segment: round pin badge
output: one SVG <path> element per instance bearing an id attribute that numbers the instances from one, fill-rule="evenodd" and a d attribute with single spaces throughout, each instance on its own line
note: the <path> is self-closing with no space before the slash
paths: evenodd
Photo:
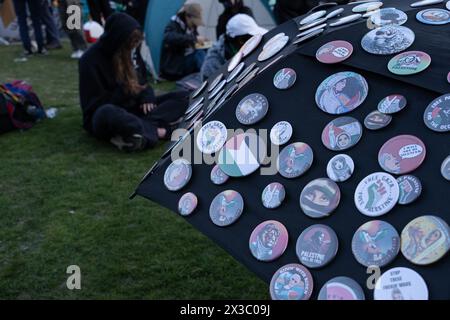
<path id="1" fill-rule="evenodd" d="M 405 174 L 413 171 L 419 167 L 424 161 L 426 154 L 426 148 L 424 143 L 417 137 L 410 135 L 400 135 L 388 140 L 381 148 L 378 155 L 378 161 L 382 169 L 393 174 Z"/>
<path id="2" fill-rule="evenodd" d="M 349 23 L 359 20 L 362 16 L 361 14 L 357 13 L 358 14 L 354 14 L 343 17 L 338 19 L 334 21 L 329 24 L 330 27 L 335 27 L 343 25 Z"/>
<path id="3" fill-rule="evenodd" d="M 263 49 L 263 50 L 258 57 L 258 61 L 261 62 L 267 60 L 271 58 L 282 50 L 286 45 L 289 41 L 289 36 L 283 36 L 272 42 L 270 45 Z"/>
<path id="4" fill-rule="evenodd" d="M 221 185 L 227 182 L 229 178 L 229 176 L 224 173 L 220 168 L 218 165 L 215 165 L 211 171 L 210 176 L 210 180 L 216 185 Z"/>
<path id="5" fill-rule="evenodd" d="M 304 18 L 299 22 L 301 26 L 302 25 L 305 25 L 310 23 L 320 18 L 321 18 L 326 15 L 326 10 L 319 10 L 321 11 L 317 11 L 313 13 L 312 13 Z"/>
<path id="6" fill-rule="evenodd" d="M 246 125 L 250 125 L 254 124 L 258 122 L 264 118 L 268 111 L 269 105 L 267 98 L 263 95 L 258 93 L 254 93 L 247 96 L 242 99 L 239 103 L 236 109 L 236 117 L 238 121 L 242 124 Z"/>
<path id="7" fill-rule="evenodd" d="M 277 221 L 270 220 L 260 223 L 253 231 L 249 240 L 249 247 L 252 254 L 257 260 L 270 262 L 278 258 L 286 251 L 288 243 L 288 232 L 284 225 Z"/>
<path id="8" fill-rule="evenodd" d="M 305 42 L 307 40 L 317 36 L 324 32 L 324 31 L 323 27 L 322 29 L 316 30 L 313 32 L 307 34 L 299 38 L 292 43 L 295 45 Z"/>
<path id="9" fill-rule="evenodd" d="M 348 41 L 336 40 L 338 41 L 333 41 L 326 44 L 321 47 L 317 50 L 316 55 L 317 60 L 323 63 L 328 64 L 332 64 L 341 62 L 347 59 L 352 55 L 353 51 L 353 47 Z"/>
<path id="10" fill-rule="evenodd" d="M 308 216 L 312 218 L 323 218 L 329 216 L 339 205 L 341 194 L 338 185 L 333 181 L 327 178 L 320 178 L 312 181 L 305 186 L 302 191 L 299 200 L 302 211 Z"/>
<path id="11" fill-rule="evenodd" d="M 195 99 L 199 94 L 203 92 L 203 91 L 206 87 L 208 83 L 208 81 L 207 80 L 203 82 L 194 92 L 191 97 L 193 98 L 191 99 Z"/>
<path id="12" fill-rule="evenodd" d="M 425 24 L 434 25 L 443 25 L 449 23 L 450 23 L 450 11 L 448 11 L 444 9 L 434 8 L 429 8 L 431 9 L 426 9 L 419 12 L 418 12 L 416 16 L 417 20 Z"/>
<path id="13" fill-rule="evenodd" d="M 299 30 L 299 31 L 303 31 L 321 25 L 327 21 L 327 18 L 325 17 L 316 20 L 308 24 L 306 24 L 300 27 Z M 320 29 L 320 28 L 321 27 L 317 28 Z M 326 27 L 326 24 L 325 25 Z"/>
<path id="14" fill-rule="evenodd" d="M 253 133 L 238 133 L 227 141 L 221 150 L 218 157 L 218 164 L 221 170 L 230 177 L 242 177 L 247 176 L 259 169 L 261 161 L 263 160 L 266 155 L 267 146 L 260 137 Z"/>
<path id="15" fill-rule="evenodd" d="M 333 11 L 332 11 L 325 16 L 326 20 L 331 19 L 338 16 L 343 12 L 344 12 L 345 9 L 344 8 L 341 8 L 337 9 Z"/>
<path id="16" fill-rule="evenodd" d="M 319 86 L 315 95 L 315 100 L 318 107 L 323 111 L 330 114 L 342 114 L 350 112 L 362 104 L 368 95 L 368 84 L 364 77 L 354 72 L 340 72 L 327 77 Z"/>
<path id="17" fill-rule="evenodd" d="M 210 100 L 215 98 L 222 90 L 225 87 L 226 83 L 226 79 L 223 80 L 219 82 L 219 83 L 209 95 L 208 98 Z"/>
<path id="18" fill-rule="evenodd" d="M 256 77 L 256 76 L 261 68 L 257 67 L 251 71 L 239 84 L 239 89 L 243 87 Z"/>
<path id="19" fill-rule="evenodd" d="M 316 26 L 308 29 L 296 35 L 297 39 L 298 38 L 305 36 L 306 36 L 315 32 L 322 29 L 326 29 L 325 28 L 327 25 L 327 23 L 323 23 L 321 24 Z"/>
<path id="20" fill-rule="evenodd" d="M 226 83 L 229 83 L 235 79 L 244 68 L 246 63 L 242 62 L 237 65 L 229 75 L 227 79 L 226 78 Z"/>
<path id="21" fill-rule="evenodd" d="M 178 211 L 180 215 L 184 216 L 188 216 L 192 214 L 196 208 L 198 203 L 198 200 L 195 194 L 191 192 L 184 194 L 180 199 L 178 203 Z"/>
<path id="22" fill-rule="evenodd" d="M 398 54 L 389 61 L 388 66 L 389 71 L 395 74 L 400 75 L 407 75 L 416 74 L 428 68 L 431 63 L 431 57 L 427 53 L 419 51 L 409 51 Z"/>
<path id="23" fill-rule="evenodd" d="M 285 37 L 287 35 L 284 32 L 280 32 L 272 37 L 264 44 L 263 49 L 264 51 L 267 48 L 271 46 L 277 41 L 281 38 Z"/>
<path id="24" fill-rule="evenodd" d="M 243 211 L 244 204 L 242 196 L 236 191 L 232 190 L 227 190 L 218 194 L 213 200 L 210 206 L 209 212 L 211 220 L 215 225 L 222 227 L 228 226 L 234 223 L 241 215 Z"/>
<path id="25" fill-rule="evenodd" d="M 362 38 L 361 43 L 364 50 L 372 54 L 379 55 L 388 55 L 400 52 L 405 50 L 412 45 L 415 39 L 415 35 L 413 31 L 407 27 L 394 25 L 390 25 L 371 30 Z"/>
<path id="26" fill-rule="evenodd" d="M 228 65 L 227 70 L 228 72 L 232 72 L 237 66 L 241 61 L 242 57 L 242 51 L 238 51 L 231 59 Z"/>
<path id="27" fill-rule="evenodd" d="M 447 1 L 446 5 L 446 9 L 450 11 L 450 1 Z"/>
<path id="28" fill-rule="evenodd" d="M 200 97 L 202 98 L 199 98 L 191 103 L 187 109 L 185 114 L 189 114 L 195 110 L 200 104 L 204 101 L 204 97 Z"/>
<path id="29" fill-rule="evenodd" d="M 364 292 L 360 285 L 354 280 L 348 277 L 341 276 L 333 278 L 325 283 L 321 289 L 318 296 L 318 300 L 365 300 Z"/>
<path id="30" fill-rule="evenodd" d="M 421 194 L 422 190 L 422 185 L 420 181 L 416 176 L 410 175 L 404 175 L 397 178 L 397 180 L 400 189 L 399 204 L 403 205 L 407 205 L 413 202 L 418 199 Z"/>
<path id="31" fill-rule="evenodd" d="M 367 129 L 372 130 L 379 130 L 389 125 L 392 120 L 392 116 L 382 113 L 377 110 L 376 110 L 367 115 L 364 121 L 364 124 Z"/>
<path id="32" fill-rule="evenodd" d="M 403 25 L 408 19 L 406 13 L 402 11 L 395 8 L 382 8 L 375 13 L 370 16 L 370 20 L 375 26 L 380 27 L 388 25 Z"/>
<path id="33" fill-rule="evenodd" d="M 271 280 L 270 287 L 270 293 L 272 300 L 309 300 L 312 294 L 313 288 L 313 279 L 311 274 L 307 268 L 299 264 L 289 264 L 282 267 L 275 272 Z"/>
<path id="34" fill-rule="evenodd" d="M 282 145 L 288 142 L 292 136 L 293 132 L 293 130 L 292 126 L 289 122 L 285 121 L 280 121 L 273 126 L 270 132 L 270 138 L 271 142 L 275 145 Z"/>
<path id="35" fill-rule="evenodd" d="M 311 148 L 308 144 L 300 142 L 296 142 L 289 145 L 284 148 L 280 153 L 277 160 L 277 168 L 280 175 L 286 178 L 295 178 L 300 176 L 306 172 L 311 166 L 313 162 L 313 152 Z"/>
<path id="36" fill-rule="evenodd" d="M 450 155 L 442 162 L 441 169 L 441 173 L 442 175 L 445 179 L 450 181 Z"/>
<path id="37" fill-rule="evenodd" d="M 423 278 L 415 271 L 411 269 L 402 267 L 397 267 L 388 270 L 379 277 L 376 283 L 374 291 L 374 300 L 428 300 L 428 288 Z"/>
<path id="38" fill-rule="evenodd" d="M 450 85 L 450 71 L 447 75 L 447 81 Z"/>
<path id="39" fill-rule="evenodd" d="M 349 180 L 352 175 L 354 171 L 354 163 L 351 157 L 345 154 L 340 154 L 335 156 L 328 162 L 327 167 L 327 176 L 332 180 L 336 182 L 343 182 Z"/>
<path id="40" fill-rule="evenodd" d="M 282 203 L 284 200 L 286 195 L 284 186 L 280 183 L 276 182 L 273 182 L 266 186 L 262 193 L 262 197 L 261 195 L 263 205 L 265 208 L 272 209 L 278 208 Z"/>
<path id="41" fill-rule="evenodd" d="M 245 68 L 236 79 L 237 84 L 238 83 L 242 81 L 256 66 L 256 63 L 254 62 Z"/>
<path id="42" fill-rule="evenodd" d="M 208 87 L 208 93 L 212 92 L 220 82 L 224 76 L 223 74 L 219 74 L 210 84 Z"/>
<path id="43" fill-rule="evenodd" d="M 416 7 L 420 7 L 435 4 L 441 3 L 445 0 L 420 0 L 422 1 L 418 1 L 411 4 L 410 6 L 415 8 Z"/>
<path id="44" fill-rule="evenodd" d="M 373 220 L 366 223 L 359 227 L 352 239 L 352 252 L 357 261 L 362 265 L 367 267 L 372 266 L 383 267 L 394 261 L 400 250 L 400 236 L 394 227 L 389 223 L 379 220 Z"/>
<path id="45" fill-rule="evenodd" d="M 450 249 L 450 229 L 447 223 L 442 219 L 436 216 L 426 215 L 417 218 L 408 223 L 403 230 L 401 236 L 402 243 L 401 250 L 405 258 L 411 262 L 418 265 L 429 265 L 439 260 L 447 254 Z"/>
<path id="46" fill-rule="evenodd" d="M 383 215 L 389 212 L 398 202 L 400 192 L 398 184 L 395 178 L 389 174 L 382 172 L 377 172 L 371 174 L 363 179 L 358 185 L 355 191 L 354 197 L 354 201 L 357 208 L 361 213 L 367 216 L 375 217 Z"/>
<path id="47" fill-rule="evenodd" d="M 317 224 L 309 227 L 303 231 L 297 239 L 296 248 L 296 253 L 298 258 L 302 264 L 310 268 L 320 268 L 325 266 L 333 260 L 337 253 L 339 244 L 337 236 L 333 229 L 325 225 Z"/>
<path id="48" fill-rule="evenodd" d="M 200 151 L 205 154 L 211 154 L 216 152 L 220 150 L 227 139 L 227 129 L 223 123 L 219 121 L 210 121 L 204 125 L 200 130 L 197 136 L 196 143 L 197 141 L 197 146 Z"/>
<path id="49" fill-rule="evenodd" d="M 169 191 L 177 191 L 183 188 L 189 181 L 192 175 L 192 169 L 191 165 L 187 160 L 183 159 L 177 159 L 171 163 L 167 168 L 164 175 L 164 183 L 166 187 Z"/>
<path id="50" fill-rule="evenodd" d="M 450 93 L 441 96 L 431 102 L 426 109 L 424 113 L 424 121 L 427 127 L 432 130 L 438 132 L 450 132 Z"/>
<path id="51" fill-rule="evenodd" d="M 274 77 L 273 82 L 274 85 L 277 89 L 284 90 L 288 89 L 292 87 L 296 81 L 297 77 L 296 71 L 290 68 L 283 68 L 276 73 Z"/>
<path id="52" fill-rule="evenodd" d="M 352 8 L 352 12 L 357 13 L 364 13 L 370 11 L 372 11 L 378 9 L 383 6 L 383 2 L 375 1 L 370 1 L 372 2 L 368 2 L 360 4 Z"/>
<path id="53" fill-rule="evenodd" d="M 259 34 L 253 36 L 248 40 L 247 40 L 241 48 L 240 51 L 242 52 L 242 56 L 243 58 L 247 56 L 255 50 L 261 42 L 263 36 Z"/>
<path id="54" fill-rule="evenodd" d="M 330 150 L 335 151 L 339 151 L 346 150 L 352 147 L 357 144 L 360 140 L 362 136 L 363 131 L 362 126 L 359 121 L 352 117 L 340 117 L 331 121 L 324 129 L 322 133 L 322 144 Z"/>
<path id="55" fill-rule="evenodd" d="M 393 94 L 384 98 L 379 102 L 377 107 L 378 111 L 384 114 L 391 114 L 396 113 L 400 111 L 407 106 L 407 101 L 405 97 L 399 94 Z"/>

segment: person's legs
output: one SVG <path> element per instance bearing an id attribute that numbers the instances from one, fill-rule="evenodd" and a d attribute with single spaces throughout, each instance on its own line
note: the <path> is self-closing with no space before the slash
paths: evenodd
<path id="1" fill-rule="evenodd" d="M 189 91 L 177 91 L 157 96 L 156 102 L 157 106 L 158 107 L 149 114 L 149 118 L 153 121 L 157 122 L 160 125 L 167 127 L 171 124 L 179 120 L 185 113 L 189 103 Z"/>
<path id="2" fill-rule="evenodd" d="M 41 15 L 42 23 L 45 27 L 46 31 L 46 37 L 48 47 L 56 48 L 61 47 L 58 30 L 52 14 L 51 8 L 47 0 L 37 0 L 41 2 Z"/>
<path id="3" fill-rule="evenodd" d="M 105 21 L 106 21 L 107 18 L 112 14 L 112 10 L 110 6 L 109 0 L 97 0 L 99 1 L 99 5 L 101 13 L 102 14 Z"/>
<path id="4" fill-rule="evenodd" d="M 29 53 L 33 52 L 32 51 L 31 42 L 30 40 L 28 26 L 27 21 L 26 0 L 13 0 L 13 2 L 18 22 L 20 35 L 23 45 L 24 49 Z"/>
<path id="5" fill-rule="evenodd" d="M 79 51 L 85 51 L 87 48 L 86 42 L 85 42 L 82 31 L 77 29 L 68 29 L 66 22 L 68 18 L 67 9 L 68 5 L 73 5 L 80 6 L 80 0 L 60 0 L 58 8 L 59 10 L 60 17 L 63 27 L 71 42 L 72 47 L 74 52 Z"/>
<path id="6" fill-rule="evenodd" d="M 145 138 L 145 145 L 142 146 L 143 148 L 152 147 L 158 142 L 158 128 L 148 121 L 146 121 L 135 115 L 128 112 L 124 108 L 109 104 L 101 107 L 93 114 L 92 124 L 93 134 L 98 138 L 107 141 L 109 141 L 119 135 L 124 141 L 128 141 L 137 135 L 139 135 Z"/>
<path id="7" fill-rule="evenodd" d="M 204 50 L 195 50 L 194 52 L 186 56 L 185 55 L 184 66 L 183 75 L 186 76 L 200 71 L 202 65 L 205 59 L 206 55 L 206 51 Z"/>
<path id="8" fill-rule="evenodd" d="M 90 15 L 92 19 L 101 25 L 103 25 L 103 23 L 101 17 L 101 12 L 98 6 L 97 0 L 87 0 L 87 2 L 89 10 Z"/>
<path id="9" fill-rule="evenodd" d="M 35 37 L 38 47 L 38 52 L 42 52 L 45 49 L 42 30 L 41 10 L 41 6 L 40 1 L 32 0 L 26 0 L 30 13 L 30 17 L 32 21 Z"/>

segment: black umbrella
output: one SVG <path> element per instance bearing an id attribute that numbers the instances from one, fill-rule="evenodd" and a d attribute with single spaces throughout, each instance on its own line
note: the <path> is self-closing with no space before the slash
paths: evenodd
<path id="1" fill-rule="evenodd" d="M 419 216 L 430 214 L 438 216 L 449 223 L 450 203 L 450 183 L 441 176 L 440 169 L 441 163 L 450 153 L 449 132 L 441 133 L 432 131 L 425 126 L 423 118 L 425 108 L 436 98 L 450 91 L 450 84 L 445 80 L 450 70 L 450 24 L 438 26 L 426 25 L 415 20 L 416 13 L 425 8 L 410 8 L 411 1 L 385 0 L 384 7 L 394 7 L 407 13 L 408 21 L 403 25 L 415 31 L 415 41 L 408 50 L 419 50 L 428 53 L 432 60 L 430 67 L 418 74 L 407 76 L 394 75 L 388 71 L 387 64 L 394 55 L 371 55 L 361 48 L 361 39 L 369 31 L 367 21 L 363 19 L 334 28 L 327 26 L 322 34 L 297 45 L 292 44 L 296 39 L 301 18 L 286 23 L 265 35 L 262 44 L 244 60 L 247 66 L 256 61 L 262 72 L 228 98 L 224 103 L 208 114 L 208 92 L 201 93 L 205 97 L 203 113 L 208 115 L 202 121 L 219 120 L 230 129 L 242 128 L 269 129 L 278 121 L 287 120 L 293 125 L 294 132 L 290 142 L 302 141 L 309 144 L 314 152 L 314 161 L 311 168 L 298 179 L 285 179 L 279 175 L 263 176 L 257 172 L 245 178 L 233 178 L 220 187 L 210 182 L 211 164 L 193 164 L 193 175 L 186 187 L 176 192 L 167 191 L 163 182 L 164 172 L 171 162 L 170 149 L 148 173 L 138 187 L 135 193 L 177 212 L 177 203 L 185 192 L 194 192 L 200 201 L 194 214 L 185 219 L 268 283 L 277 268 L 289 263 L 298 263 L 295 247 L 298 236 L 308 226 L 318 223 L 327 225 L 334 229 L 339 239 L 339 250 L 334 260 L 324 268 L 311 270 L 314 281 L 314 292 L 312 298 L 316 298 L 320 289 L 326 281 L 336 276 L 348 276 L 357 281 L 364 289 L 366 298 L 371 299 L 374 294 L 365 286 L 368 275 L 365 268 L 357 262 L 352 253 L 351 244 L 353 235 L 360 225 L 370 220 L 379 219 L 391 223 L 400 234 L 409 221 Z M 360 74 L 367 80 L 369 89 L 367 98 L 361 106 L 348 114 L 363 123 L 366 116 L 377 107 L 378 101 L 391 94 L 401 94 L 407 98 L 408 104 L 404 110 L 394 115 L 391 123 L 384 129 L 377 131 L 364 130 L 361 141 L 354 147 L 345 151 L 355 161 L 355 171 L 350 180 L 339 184 L 341 199 L 339 206 L 329 217 L 319 220 L 312 219 L 304 214 L 299 205 L 300 191 L 312 180 L 326 176 L 326 164 L 336 153 L 325 148 L 321 140 L 322 129 L 336 117 L 325 113 L 316 106 L 315 93 L 321 82 L 330 75 L 342 71 L 352 71 Z M 407 206 L 398 205 L 387 214 L 378 218 L 371 218 L 359 213 L 354 203 L 354 193 L 359 182 L 371 173 L 383 171 L 378 162 L 377 156 L 382 145 L 391 138 L 403 134 L 418 136 L 426 145 L 426 158 L 422 165 L 412 173 L 422 181 L 423 193 L 417 201 Z M 249 238 L 252 231 L 257 225 L 266 220 L 277 220 L 285 225 L 289 233 L 289 243 L 284 255 L 272 262 L 260 262 L 253 257 L 249 248 Z M 400 252 L 396 259 L 381 271 L 396 267 L 408 267 L 418 272 L 426 281 L 431 299 L 450 299 L 450 279 L 448 275 L 450 260 L 448 256 L 429 266 L 417 266 L 406 260 Z M 244 212 L 237 222 L 228 227 L 220 228 L 213 224 L 209 217 L 209 205 L 217 194 L 228 189 L 237 190 L 244 198 Z M 256 92 L 264 94 L 269 102 L 269 112 L 263 120 L 252 126 L 243 126 L 236 119 L 234 110 L 243 97 Z M 343 63 L 329 65 L 320 63 L 314 58 L 318 48 L 331 40 L 344 40 L 350 42 L 354 49 L 353 55 Z M 265 209 L 261 202 L 261 192 L 270 182 L 280 182 L 286 187 L 286 201 L 276 210 Z M 290 42 L 279 54 L 264 62 L 257 62 L 257 58 L 265 42 L 280 31 L 290 36 Z M 293 87 L 286 91 L 277 90 L 273 85 L 274 74 L 285 66 L 297 71 L 297 81 Z M 190 144 L 193 149 L 195 144 L 192 130 L 179 145 Z M 341 16 L 349 16 L 354 5 L 345 5 Z M 430 7 L 445 8 L 441 3 Z M 219 73 L 228 74 L 225 66 Z M 225 91 L 232 86 L 231 82 L 226 84 Z M 327 8 L 328 13 L 339 7 Z"/>

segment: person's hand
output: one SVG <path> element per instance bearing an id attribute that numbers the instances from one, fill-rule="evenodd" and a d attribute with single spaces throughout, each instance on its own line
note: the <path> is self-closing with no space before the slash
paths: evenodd
<path id="1" fill-rule="evenodd" d="M 197 43 L 201 45 L 202 45 L 209 40 L 205 37 L 201 36 L 197 36 Z"/>
<path id="2" fill-rule="evenodd" d="M 146 104 L 142 104 L 140 107 L 142 111 L 145 115 L 149 113 L 155 109 L 156 107 L 156 105 L 152 103 L 144 103 Z"/>

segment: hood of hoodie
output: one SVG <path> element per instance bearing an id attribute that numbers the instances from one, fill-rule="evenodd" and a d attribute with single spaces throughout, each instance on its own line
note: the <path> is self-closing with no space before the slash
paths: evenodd
<path id="1" fill-rule="evenodd" d="M 141 30 L 140 23 L 132 17 L 124 13 L 114 13 L 106 20 L 104 32 L 98 41 L 98 45 L 106 55 L 113 55 L 128 38 L 134 30 Z"/>

